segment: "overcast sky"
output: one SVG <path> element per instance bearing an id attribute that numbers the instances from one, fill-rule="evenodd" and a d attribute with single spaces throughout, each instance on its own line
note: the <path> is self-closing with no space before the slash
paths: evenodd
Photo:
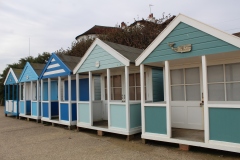
<path id="1" fill-rule="evenodd" d="M 30 39 L 30 55 L 35 57 L 40 53 L 47 52 L 51 53 L 61 48 L 65 49 L 70 47 L 76 36 L 86 31 L 95 25 L 112 26 L 119 24 L 123 21 L 130 24 L 136 19 L 147 18 L 150 12 L 149 4 L 152 4 L 151 10 L 155 18 L 162 18 L 162 13 L 174 15 L 181 13 L 220 29 L 229 33 L 233 33 L 240 32 L 240 1 L 236 0 L 170 0 L 172 1 L 164 0 L 121 0 L 119 1 L 111 0 L 41 0 L 37 1 L 29 0 L 0 0 L 0 74 L 7 65 L 18 61 L 21 58 L 29 56 L 29 37 Z"/>

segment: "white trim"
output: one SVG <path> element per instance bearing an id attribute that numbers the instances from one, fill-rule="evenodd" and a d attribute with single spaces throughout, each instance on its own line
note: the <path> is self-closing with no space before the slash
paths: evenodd
<path id="1" fill-rule="evenodd" d="M 43 79 L 41 79 L 41 87 L 40 85 L 41 89 L 40 87 L 41 93 L 40 92 L 41 96 L 41 100 L 40 98 L 41 104 L 40 108 L 41 106 L 41 117 L 43 117 Z"/>
<path id="2" fill-rule="evenodd" d="M 55 60 L 56 59 L 52 58 L 51 62 L 55 62 Z"/>
<path id="3" fill-rule="evenodd" d="M 167 136 L 170 138 L 172 134 L 171 127 L 171 108 L 170 103 L 171 99 L 170 95 L 171 97 L 170 82 L 170 72 L 169 61 L 165 61 L 165 81 L 166 89 L 165 87 L 166 91 L 166 108 L 167 124 Z"/>
<path id="4" fill-rule="evenodd" d="M 213 36 L 222 40 L 235 46 L 240 48 L 240 38 L 222 31 L 203 23 L 191 18 L 186 16 L 182 14 L 179 14 L 159 35 L 155 39 L 143 52 L 136 60 L 136 66 L 139 66 L 147 57 L 160 43 L 164 40 L 177 25 L 181 22 L 182 22 L 198 29 Z"/>
<path id="5" fill-rule="evenodd" d="M 126 111 L 126 128 L 129 132 L 130 128 L 130 112 L 129 97 L 129 66 L 125 66 L 125 95 Z"/>
<path id="6" fill-rule="evenodd" d="M 109 67 L 107 70 L 107 100 L 108 114 L 108 127 L 112 126 L 111 125 L 110 114 L 110 105 L 111 91 L 111 81 L 110 83 L 111 79 L 110 76 L 111 78 L 111 73 Z"/>
<path id="7" fill-rule="evenodd" d="M 57 64 L 53 64 L 48 66 L 47 69 L 55 68 L 60 66 L 58 63 Z"/>
<path id="8" fill-rule="evenodd" d="M 51 80 L 52 79 L 48 78 L 48 115 L 49 117 L 47 118 L 51 119 Z"/>
<path id="9" fill-rule="evenodd" d="M 60 73 L 64 73 L 66 71 L 63 69 L 58 69 L 60 70 L 48 71 L 50 72 L 45 72 L 43 76 L 51 75 Z"/>
<path id="10" fill-rule="evenodd" d="M 221 150 L 226 151 L 230 151 L 240 153 L 240 147 L 237 143 L 237 146 L 236 143 L 232 143 L 219 141 L 209 141 L 209 143 L 199 142 L 184 140 L 177 139 L 173 138 L 168 138 L 160 134 L 143 133 L 141 137 L 144 139 L 149 139 L 158 141 L 174 143 L 181 144 L 189 145 L 194 146 L 208 148 Z"/>
<path id="11" fill-rule="evenodd" d="M 208 108 L 240 108 L 240 105 L 238 104 L 209 104 L 208 102 Z"/>
<path id="12" fill-rule="evenodd" d="M 79 122 L 79 115 L 78 117 L 79 113 L 78 115 L 79 109 L 78 110 L 79 104 L 78 106 L 79 98 L 79 75 L 77 72 L 76 77 L 76 105 L 77 109 L 76 107 L 77 115 L 77 122 Z"/>
<path id="13" fill-rule="evenodd" d="M 71 104 L 72 100 L 71 87 L 71 75 L 68 75 L 68 104 L 69 118 L 69 122 L 72 122 L 72 102 Z"/>
<path id="14" fill-rule="evenodd" d="M 12 69 L 13 68 L 10 68 L 8 73 L 4 82 L 4 86 L 5 85 L 7 80 L 10 73 L 12 73 L 13 77 L 17 84 L 18 82 L 18 80 L 15 74 Z"/>
<path id="15" fill-rule="evenodd" d="M 204 138 L 206 144 L 209 140 L 209 119 L 208 98 L 208 92 L 207 75 L 207 63 L 206 56 L 202 56 L 202 80 L 203 84 L 202 82 L 203 87 L 202 87 L 204 98 L 204 116 L 203 114 L 204 118 Z"/>
<path id="16" fill-rule="evenodd" d="M 93 110 L 92 99 L 93 101 L 92 96 L 92 73 L 93 72 L 89 71 L 89 113 L 90 125 L 93 125 Z"/>
<path id="17" fill-rule="evenodd" d="M 130 64 L 130 60 L 125 57 L 121 54 L 108 45 L 99 39 L 97 37 L 92 44 L 86 52 L 80 61 L 74 69 L 73 72 L 75 74 L 77 73 L 79 69 L 85 61 L 89 55 L 90 55 L 92 50 L 93 50 L 96 45 L 98 45 L 114 57 L 126 66 L 129 66 Z"/>
<path id="18" fill-rule="evenodd" d="M 144 82 L 145 84 L 144 79 L 144 64 L 141 64 L 140 67 L 140 82 L 141 88 L 140 86 L 141 94 L 141 115 L 142 129 L 142 133 L 145 133 L 145 110 L 144 106 L 145 100 L 145 91 Z"/>

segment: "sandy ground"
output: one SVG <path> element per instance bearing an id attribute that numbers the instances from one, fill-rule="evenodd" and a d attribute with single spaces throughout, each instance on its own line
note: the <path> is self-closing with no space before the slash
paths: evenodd
<path id="1" fill-rule="evenodd" d="M 240 154 L 215 150 L 200 148 L 196 147 L 192 147 L 190 151 L 183 151 L 179 150 L 178 145 L 174 144 L 150 141 L 146 144 L 142 144 L 141 141 L 140 134 L 136 136 L 134 140 L 129 142 L 125 141 L 125 136 L 107 133 L 103 138 L 96 135 L 96 131 L 88 130 L 84 130 L 80 132 L 73 130 L 70 131 L 62 127 L 53 127 L 49 125 L 45 125 L 31 121 L 19 120 L 13 117 L 4 117 L 4 107 L 0 107 L 0 160 L 8 160 L 12 159 L 25 160 L 49 159 L 53 160 L 55 159 L 59 160 L 82 159 L 136 159 L 162 159 L 195 160 L 202 159 L 221 160 L 240 159 Z"/>

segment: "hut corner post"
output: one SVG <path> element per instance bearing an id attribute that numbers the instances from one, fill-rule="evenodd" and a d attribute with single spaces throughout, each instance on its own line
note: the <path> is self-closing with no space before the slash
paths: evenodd
<path id="1" fill-rule="evenodd" d="M 166 84 L 165 82 L 166 86 L 166 108 L 167 114 L 166 112 L 167 116 L 166 114 L 167 118 L 167 135 L 170 139 L 172 135 L 171 130 L 171 113 L 170 98 L 171 93 L 170 88 L 170 70 L 169 61 L 165 61 L 165 80 Z"/>
<path id="2" fill-rule="evenodd" d="M 205 143 L 208 143 L 209 139 L 209 119 L 208 98 L 208 94 L 207 77 L 207 61 L 206 56 L 202 56 L 202 71 L 203 83 L 203 87 L 204 103 L 204 137 Z"/>

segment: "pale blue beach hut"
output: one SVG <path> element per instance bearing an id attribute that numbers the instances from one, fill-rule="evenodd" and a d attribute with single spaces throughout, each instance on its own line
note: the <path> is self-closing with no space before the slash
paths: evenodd
<path id="1" fill-rule="evenodd" d="M 24 117 L 28 119 L 29 121 L 29 118 L 34 119 L 38 120 L 37 121 L 41 120 L 40 93 L 40 84 L 39 77 L 45 65 L 46 64 L 32 63 L 27 62 L 23 70 L 19 79 L 20 93 L 20 99 L 19 103 L 20 111 L 19 118 Z"/>
<path id="2" fill-rule="evenodd" d="M 19 86 L 18 82 L 20 75 L 22 71 L 22 69 L 16 69 L 10 68 L 6 78 L 4 82 L 5 90 L 5 116 L 10 115 L 12 115 L 18 117 L 19 113 Z"/>

